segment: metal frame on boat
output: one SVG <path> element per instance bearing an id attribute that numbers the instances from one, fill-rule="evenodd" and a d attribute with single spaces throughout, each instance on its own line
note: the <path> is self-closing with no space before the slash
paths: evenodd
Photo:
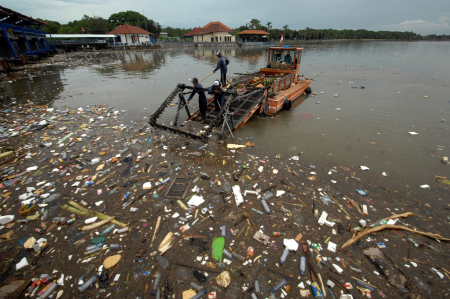
<path id="1" fill-rule="evenodd" d="M 180 83 L 148 120 L 150 125 L 156 128 L 197 140 L 205 142 L 214 127 L 221 127 L 222 134 L 227 128 L 230 132 L 241 127 L 256 113 L 267 115 L 274 115 L 284 108 L 289 110 L 292 102 L 303 94 L 311 94 L 311 80 L 299 76 L 300 65 L 303 48 L 292 48 L 286 47 L 268 47 L 268 55 L 267 66 L 254 73 L 242 74 L 229 81 L 227 86 L 223 91 L 225 98 L 225 104 L 220 111 L 215 111 L 213 97 L 207 99 L 207 118 L 198 133 L 193 133 L 178 126 L 179 116 L 183 109 L 187 112 L 187 121 L 193 121 L 199 114 L 199 110 L 191 114 L 184 97 L 186 91 L 194 88 Z M 174 117 L 166 124 L 157 123 L 165 109 L 178 97 L 178 107 Z"/>

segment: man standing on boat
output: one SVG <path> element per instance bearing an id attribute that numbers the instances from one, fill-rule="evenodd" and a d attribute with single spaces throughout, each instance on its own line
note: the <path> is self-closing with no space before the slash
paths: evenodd
<path id="1" fill-rule="evenodd" d="M 188 105 L 190 101 L 193 97 L 197 92 L 199 96 L 199 107 L 201 118 L 200 120 L 204 123 L 206 121 L 207 101 L 205 93 L 201 84 L 199 83 L 197 78 L 193 78 L 192 80 L 194 87 L 187 101 Z"/>
<path id="2" fill-rule="evenodd" d="M 224 96 L 222 92 L 223 91 L 218 80 L 216 80 L 213 85 L 209 88 L 208 93 L 209 94 L 214 95 L 215 109 L 215 111 L 219 111 L 223 106 L 224 102 Z"/>
<path id="3" fill-rule="evenodd" d="M 224 87 L 225 87 L 227 83 L 226 81 L 227 65 L 229 64 L 229 60 L 226 57 L 222 56 L 220 51 L 218 51 L 217 54 L 216 54 L 219 59 L 217 66 L 214 70 L 213 73 L 215 73 L 219 68 L 221 73 L 221 77 L 220 81 Z"/>

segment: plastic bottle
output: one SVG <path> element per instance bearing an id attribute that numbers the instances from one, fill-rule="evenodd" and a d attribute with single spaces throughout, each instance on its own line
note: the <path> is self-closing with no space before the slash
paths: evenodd
<path id="1" fill-rule="evenodd" d="M 53 284 L 57 284 L 54 282 L 52 283 L 50 283 L 41 290 L 38 294 L 38 296 L 42 296 Z"/>
<path id="2" fill-rule="evenodd" d="M 70 225 L 71 224 L 75 222 L 76 220 L 76 218 L 72 218 L 66 221 L 66 223 Z"/>
<path id="3" fill-rule="evenodd" d="M 203 287 L 193 282 L 189 282 L 189 285 L 198 292 L 202 291 L 203 289 Z"/>
<path id="4" fill-rule="evenodd" d="M 89 164 L 90 165 L 94 165 L 100 162 L 102 160 L 99 158 L 95 158 L 94 160 L 93 158 Z"/>
<path id="5" fill-rule="evenodd" d="M 204 290 L 197 293 L 197 294 L 190 298 L 191 299 L 198 299 L 204 296 L 207 292 L 207 290 Z"/>
<path id="6" fill-rule="evenodd" d="M 90 286 L 96 281 L 99 276 L 97 273 L 96 275 L 95 275 L 88 280 L 78 288 L 80 292 L 83 292 L 89 288 L 89 286 Z"/>
<path id="7" fill-rule="evenodd" d="M 232 259 L 233 259 L 233 257 L 231 253 L 225 249 L 223 249 L 223 256 L 224 254 L 227 258 Z"/>
<path id="8" fill-rule="evenodd" d="M 101 250 L 103 248 L 101 247 L 96 247 L 98 248 L 94 248 L 88 251 L 86 251 L 86 255 L 89 255 Z"/>
<path id="9" fill-rule="evenodd" d="M 278 291 L 283 288 L 283 287 L 287 285 L 287 281 L 284 279 L 281 280 L 275 285 L 271 291 L 271 293 L 274 293 Z"/>
<path id="10" fill-rule="evenodd" d="M 268 205 L 265 200 L 261 200 L 261 203 L 264 209 L 269 216 L 270 214 L 270 209 Z"/>
<path id="11" fill-rule="evenodd" d="M 284 233 L 282 232 L 274 232 L 273 235 L 275 237 L 284 236 Z"/>
<path id="12" fill-rule="evenodd" d="M 127 227 L 123 228 L 122 228 L 116 231 L 118 232 L 115 233 L 123 233 L 128 231 L 130 229 Z"/>
<path id="13" fill-rule="evenodd" d="M 48 210 L 45 210 L 42 217 L 40 218 L 44 221 L 46 221 L 48 218 Z"/>
<path id="14" fill-rule="evenodd" d="M 59 285 L 56 283 L 52 283 L 47 289 L 39 298 L 40 299 L 44 299 L 48 297 L 56 288 Z"/>
<path id="15" fill-rule="evenodd" d="M 251 294 L 251 299 L 258 299 L 257 295 L 254 293 Z"/>
<path id="16" fill-rule="evenodd" d="M 55 217 L 54 219 L 53 217 L 53 222 L 61 223 L 61 224 L 65 222 L 67 219 L 66 217 Z"/>
<path id="17" fill-rule="evenodd" d="M 189 219 L 182 217 L 177 218 L 181 221 L 185 222 L 189 222 Z"/>
<path id="18" fill-rule="evenodd" d="M 152 295 L 155 295 L 156 289 L 157 289 L 161 279 L 162 274 L 160 272 L 158 273 L 157 274 L 152 287 Z"/>
<path id="19" fill-rule="evenodd" d="M 37 243 L 36 242 L 33 246 L 33 248 L 34 252 L 38 254 L 41 250 L 41 246 Z"/>
<path id="20" fill-rule="evenodd" d="M 274 193 L 272 192 L 270 192 L 266 194 L 262 197 L 262 200 L 267 200 L 273 197 L 274 195 Z"/>
<path id="21" fill-rule="evenodd" d="M 116 224 L 111 224 L 110 226 L 105 229 L 102 233 L 103 234 L 101 235 L 106 234 L 112 231 L 116 226 Z"/>
<path id="22" fill-rule="evenodd" d="M 221 228 L 221 237 L 226 237 L 226 228 L 224 224 L 223 224 Z"/>
<path id="23" fill-rule="evenodd" d="M 131 148 L 129 147 L 127 147 L 125 148 L 119 152 L 120 155 L 124 154 L 126 152 Z"/>
<path id="24" fill-rule="evenodd" d="M 125 194 L 122 199 L 122 201 L 125 201 L 130 195 L 130 193 L 128 192 L 126 193 Z"/>
<path id="25" fill-rule="evenodd" d="M 242 261 L 245 261 L 245 257 L 235 252 L 234 251 L 232 255 L 234 255 L 232 256 Z"/>
<path id="26" fill-rule="evenodd" d="M 122 245 L 118 244 L 111 244 L 109 248 L 112 249 L 121 249 L 122 247 Z"/>
<path id="27" fill-rule="evenodd" d="M 287 257 L 289 253 L 289 249 L 287 248 L 285 248 L 281 256 L 280 261 L 280 265 L 283 265 L 286 260 Z"/>
<path id="28" fill-rule="evenodd" d="M 306 268 L 306 260 L 305 256 L 301 256 L 300 261 L 300 269 L 301 275 L 304 275 Z"/>
<path id="29" fill-rule="evenodd" d="M 259 281 L 257 278 L 255 278 L 254 283 L 254 285 L 255 293 L 259 295 L 261 292 Z"/>
<path id="30" fill-rule="evenodd" d="M 90 251 L 90 250 L 103 247 L 104 243 L 100 243 L 92 245 L 91 245 L 86 248 L 86 251 Z"/>
<path id="31" fill-rule="evenodd" d="M 42 201 L 45 203 L 48 203 L 60 197 L 61 195 L 60 193 L 56 193 L 51 195 Z"/>

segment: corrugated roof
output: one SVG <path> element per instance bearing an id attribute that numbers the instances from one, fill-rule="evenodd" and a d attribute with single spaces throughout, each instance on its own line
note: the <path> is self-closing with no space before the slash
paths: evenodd
<path id="1" fill-rule="evenodd" d="M 110 34 L 46 34 L 46 37 L 50 38 L 50 36 L 53 38 L 112 38 L 116 37 L 116 35 Z"/>
<path id="2" fill-rule="evenodd" d="M 45 26 L 48 24 L 45 22 L 39 21 L 8 8 L 0 6 L 0 19 L 1 19 L 3 23 L 7 23 L 20 26 L 33 25 Z"/>
<path id="3" fill-rule="evenodd" d="M 238 35 L 269 35 L 270 33 L 260 30 L 246 30 L 239 32 Z"/>
<path id="4" fill-rule="evenodd" d="M 228 27 L 222 23 L 218 21 L 216 22 L 211 22 L 204 26 L 202 31 L 197 34 L 199 34 L 201 35 L 216 32 L 227 32 L 231 31 L 231 28 Z"/>
<path id="5" fill-rule="evenodd" d="M 197 28 L 196 26 L 194 29 L 187 33 L 181 36 L 186 37 L 190 37 L 196 35 L 197 35 L 204 29 L 200 27 Z"/>
<path id="6" fill-rule="evenodd" d="M 153 34 L 139 27 L 130 25 L 128 24 L 124 24 L 119 26 L 107 34 Z"/>

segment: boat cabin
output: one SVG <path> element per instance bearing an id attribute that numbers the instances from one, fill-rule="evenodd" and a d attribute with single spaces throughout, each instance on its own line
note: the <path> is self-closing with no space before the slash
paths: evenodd
<path id="1" fill-rule="evenodd" d="M 266 68 L 261 68 L 261 73 L 267 75 L 282 74 L 289 74 L 294 73 L 298 74 L 300 69 L 300 64 L 303 48 L 279 47 L 270 47 L 268 50 L 268 59 Z"/>

